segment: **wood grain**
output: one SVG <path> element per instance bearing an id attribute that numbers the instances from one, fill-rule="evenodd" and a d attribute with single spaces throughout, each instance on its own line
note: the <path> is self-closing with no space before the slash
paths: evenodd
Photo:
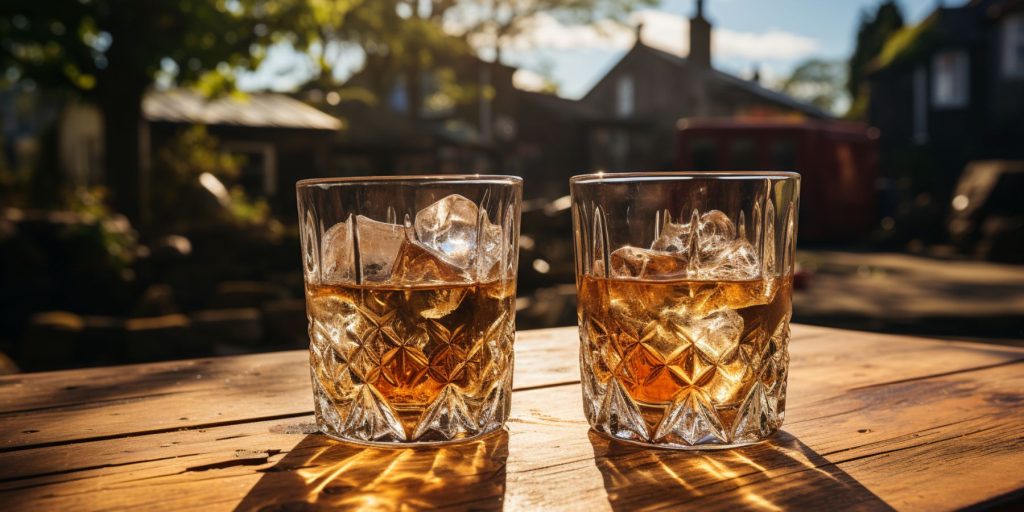
<path id="1" fill-rule="evenodd" d="M 302 416 L 312 412 L 312 396 L 309 379 L 308 354 L 303 350 L 235 357 L 204 359 L 119 367 L 115 369 L 90 369 L 0 377 L 0 451 L 72 442 L 105 439 L 130 434 L 154 433 L 235 423 Z M 567 356 L 578 348 L 574 328 L 566 346 L 568 329 L 530 331 L 519 335 L 514 381 L 517 390 L 579 381 L 577 355 Z"/>
<path id="2" fill-rule="evenodd" d="M 649 450 L 613 442 L 587 431 L 577 379 L 575 329 L 523 333 L 517 345 L 516 390 L 508 432 L 470 443 L 439 449 L 364 449 L 311 434 L 308 398 L 307 360 L 291 353 L 93 370 L 14 376 L 27 392 L 20 402 L 7 383 L 0 386 L 5 452 L 0 453 L 0 501 L 15 509 L 108 509 L 112 508 L 245 510 L 330 507 L 397 508 L 624 510 L 693 507 L 916 509 L 953 509 L 1018 495 L 1024 486 L 1024 472 L 1019 471 L 1024 445 L 1024 350 L 797 326 L 794 330 L 789 405 L 784 430 L 768 442 L 739 450 L 697 453 Z M 195 375 L 246 380 L 257 402 L 250 410 L 229 403 L 245 391 L 245 386 L 195 385 Z M 45 416 L 52 444 L 9 439 L 17 425 L 29 425 Z M 55 399 L 55 408 L 45 402 L 66 381 L 104 391 L 95 397 L 83 392 Z M 179 430 L 164 428 L 181 408 L 197 409 L 196 419 Z M 123 387 L 134 384 L 138 390 L 166 389 L 173 392 L 152 396 L 132 394 Z M 116 421 L 104 420 L 112 406 L 130 416 Z M 91 441 L 81 441 L 85 427 L 106 435 Z M 263 374 L 296 381 L 275 388 Z M 202 423 L 227 412 L 231 421 Z"/>

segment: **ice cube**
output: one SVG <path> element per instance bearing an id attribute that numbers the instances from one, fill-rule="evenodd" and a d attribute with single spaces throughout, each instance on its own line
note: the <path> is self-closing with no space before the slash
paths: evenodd
<path id="1" fill-rule="evenodd" d="M 466 282 L 470 280 L 470 273 L 446 261 L 436 252 L 412 239 L 407 228 L 401 225 L 382 222 L 360 215 L 333 226 L 324 233 L 321 244 L 323 281 L 327 283 L 355 282 L 355 257 L 352 236 L 352 225 L 355 221 L 362 283 L 412 284 Z"/>
<path id="2" fill-rule="evenodd" d="M 744 323 L 742 317 L 734 309 L 721 309 L 710 314 L 702 319 L 698 337 L 694 339 L 695 344 L 707 355 L 717 362 L 725 360 L 738 346 Z"/>
<path id="3" fill-rule="evenodd" d="M 651 249 L 660 251 L 675 252 L 686 252 L 689 248 L 691 235 L 694 229 L 694 223 L 696 223 L 699 243 L 698 247 L 703 251 L 706 246 L 732 240 L 736 238 L 736 227 L 726 214 L 718 210 L 711 210 L 701 215 L 693 214 L 690 222 L 684 224 L 666 223 L 662 228 L 658 239 L 652 244 Z"/>
<path id="4" fill-rule="evenodd" d="M 477 276 L 480 281 L 489 281 L 497 278 L 501 272 L 501 257 L 502 251 L 507 249 L 508 245 L 504 244 L 503 232 L 501 227 L 490 222 L 486 215 L 482 215 L 484 226 L 481 232 L 482 239 L 479 241 L 477 269 Z"/>
<path id="5" fill-rule="evenodd" d="M 662 313 L 663 318 L 680 337 L 691 341 L 698 350 L 711 362 L 717 364 L 728 359 L 739 344 L 744 324 L 742 317 L 733 309 L 721 309 L 705 314 L 700 310 L 683 307 L 665 309 Z"/>
<path id="6" fill-rule="evenodd" d="M 417 212 L 414 223 L 416 236 L 421 244 L 450 264 L 474 274 L 473 269 L 478 269 L 481 278 L 490 275 L 499 259 L 502 243 L 502 229 L 490 222 L 485 212 L 481 212 L 476 203 L 465 197 L 457 194 L 451 194 Z"/>
<path id="7" fill-rule="evenodd" d="M 736 238 L 735 226 L 726 214 L 718 210 L 711 210 L 701 215 L 698 230 L 700 240 L 705 241 L 730 241 Z"/>
<path id="8" fill-rule="evenodd" d="M 756 278 L 759 272 L 760 264 L 758 255 L 754 247 L 747 241 L 736 236 L 736 227 L 726 214 L 718 210 L 711 210 L 701 215 L 694 212 L 689 223 L 683 224 L 668 223 L 664 225 L 658 238 L 651 246 L 652 250 L 664 253 L 672 253 L 689 267 L 686 277 L 696 280 L 747 280 Z"/>
<path id="9" fill-rule="evenodd" d="M 352 220 L 351 216 L 343 222 L 338 223 L 331 227 L 323 234 L 320 245 L 321 251 L 321 280 L 326 283 L 337 283 L 350 282 L 354 280 L 354 251 L 352 243 Z"/>
<path id="10" fill-rule="evenodd" d="M 610 256 L 610 269 L 611 277 L 620 278 L 659 279 L 686 276 L 687 262 L 682 253 L 672 253 L 638 248 L 630 246 L 624 246 L 612 252 Z"/>
<path id="11" fill-rule="evenodd" d="M 690 230 L 690 224 L 678 224 L 669 222 L 664 225 L 657 240 L 655 240 L 651 246 L 652 250 L 671 252 L 685 252 L 689 246 Z"/>
<path id="12" fill-rule="evenodd" d="M 737 281 L 752 280 L 757 278 L 760 273 L 760 262 L 755 248 L 746 240 L 736 239 L 724 245 L 713 260 L 707 265 L 702 265 L 702 270 L 711 275 L 715 279 Z"/>
<path id="13" fill-rule="evenodd" d="M 458 283 L 471 281 L 472 277 L 468 272 L 446 261 L 433 251 L 421 244 L 413 240 L 408 240 L 400 246 L 396 260 L 390 272 L 388 282 L 394 284 L 410 285 L 419 284 Z"/>
<path id="14" fill-rule="evenodd" d="M 355 218 L 358 241 L 360 264 L 362 268 L 362 282 L 385 282 L 391 280 L 392 269 L 407 238 L 405 227 L 401 225 L 379 222 L 361 215 Z"/>

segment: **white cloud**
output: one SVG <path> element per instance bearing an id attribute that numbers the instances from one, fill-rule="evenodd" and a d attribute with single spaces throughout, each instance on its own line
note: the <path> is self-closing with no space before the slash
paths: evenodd
<path id="1" fill-rule="evenodd" d="M 645 44 L 677 55 L 685 56 L 689 51 L 689 20 L 677 15 L 661 11 L 648 10 L 636 12 L 631 16 L 630 23 L 634 26 L 639 23 L 643 23 L 641 38 Z"/>
<path id="2" fill-rule="evenodd" d="M 589 25 L 565 25 L 549 14 L 541 13 L 531 19 L 518 36 L 506 41 L 505 49 L 510 50 L 555 49 L 560 50 L 588 48 L 589 49 L 617 49 L 628 47 L 633 41 L 633 33 L 629 28 L 609 20 L 602 20 Z M 488 34 L 480 34 L 470 39 L 471 44 L 485 47 L 490 46 L 492 40 Z"/>
<path id="3" fill-rule="evenodd" d="M 506 48 L 510 50 L 555 49 L 559 50 L 576 49 L 626 49 L 634 43 L 635 37 L 633 26 L 643 22 L 642 37 L 645 44 L 679 55 L 688 54 L 689 20 L 679 15 L 655 10 L 643 10 L 632 14 L 628 26 L 605 20 L 588 25 L 565 25 L 552 16 L 545 14 L 538 15 L 520 35 L 508 42 Z M 713 33 L 712 49 L 714 56 L 722 58 L 739 58 L 751 60 L 793 60 L 805 57 L 819 50 L 820 46 L 816 40 L 793 33 L 777 30 L 770 30 L 763 32 L 741 32 L 716 27 Z M 482 37 L 472 42 L 483 45 L 486 41 Z"/>
<path id="4" fill-rule="evenodd" d="M 805 57 L 815 52 L 820 48 L 816 40 L 796 34 L 777 30 L 772 30 L 760 33 L 737 32 L 723 29 L 713 32 L 713 42 L 712 51 L 719 55 L 729 57 L 739 57 L 754 60 L 792 60 Z"/>

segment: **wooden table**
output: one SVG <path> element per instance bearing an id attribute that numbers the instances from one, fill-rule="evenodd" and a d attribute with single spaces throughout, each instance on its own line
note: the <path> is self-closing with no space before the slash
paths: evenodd
<path id="1" fill-rule="evenodd" d="M 517 340 L 515 390 L 508 432 L 466 444 L 438 449 L 363 449 L 329 440 L 313 431 L 307 354 L 301 351 L 0 377 L 0 507 L 7 510 L 170 509 L 306 510 L 320 507 L 378 509 L 402 508 L 623 510 L 689 507 L 706 509 L 751 508 L 945 509 L 1014 503 L 1024 495 L 1024 349 L 794 326 L 787 418 L 782 432 L 766 443 L 740 450 L 698 453 L 646 450 L 609 441 L 590 432 L 582 414 L 575 328 L 522 332 Z"/>

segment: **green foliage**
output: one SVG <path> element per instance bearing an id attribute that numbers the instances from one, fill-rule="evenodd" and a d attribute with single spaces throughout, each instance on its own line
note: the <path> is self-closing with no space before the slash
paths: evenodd
<path id="1" fill-rule="evenodd" d="M 340 102 L 349 101 L 354 101 L 361 102 L 370 106 L 378 105 L 379 100 L 378 96 L 368 89 L 364 87 L 354 86 L 349 87 L 344 87 L 336 91 L 339 95 L 338 97 Z"/>
<path id="2" fill-rule="evenodd" d="M 500 61 L 503 48 L 515 37 L 521 34 L 539 14 L 546 14 L 568 24 L 585 24 L 604 19 L 622 21 L 631 13 L 640 8 L 656 5 L 658 0 L 496 0 L 485 2 L 474 0 L 434 0 L 434 5 L 445 6 L 442 17 L 452 26 L 461 28 L 460 32 L 478 48 L 488 49 L 493 53 L 496 61 Z"/>
<path id="3" fill-rule="evenodd" d="M 103 113 L 106 174 L 117 208 L 134 218 L 138 211 L 138 129 L 142 96 L 155 82 L 163 86 L 192 86 L 208 96 L 232 92 L 238 72 L 258 67 L 272 44 L 284 44 L 308 54 L 318 74 L 314 87 L 332 91 L 338 88 L 333 75 L 347 49 L 358 48 L 365 54 L 365 75 L 371 83 L 361 84 L 377 98 L 384 98 L 396 84 L 405 84 L 410 112 L 414 117 L 426 110 L 446 112 L 455 105 L 468 104 L 494 91 L 488 84 L 479 85 L 476 70 L 458 69 L 467 59 L 481 54 L 500 62 L 501 48 L 542 13 L 570 22 L 586 22 L 598 19 L 621 19 L 638 7 L 653 5 L 657 0 L 342 0 L 65 0 L 56 4 L 38 0 L 6 0 L 0 3 L 0 75 L 7 80 L 32 80 L 44 88 L 68 88 L 97 103 Z"/>
<path id="4" fill-rule="evenodd" d="M 266 200 L 262 198 L 250 199 L 241 187 L 234 186 L 230 190 L 230 205 L 229 210 L 233 219 L 243 224 L 260 225 L 267 223 L 270 219 L 270 208 Z"/>
<path id="5" fill-rule="evenodd" d="M 193 126 L 180 132 L 172 139 L 158 149 L 154 162 L 152 185 L 152 207 L 158 219 L 168 223 L 183 221 L 192 212 L 183 212 L 181 206 L 182 200 L 192 195 L 198 186 L 200 175 L 210 174 L 222 182 L 230 183 L 238 177 L 243 160 L 219 149 L 217 140 L 208 134 L 205 126 Z"/>
<path id="6" fill-rule="evenodd" d="M 818 59 L 809 59 L 796 67 L 790 77 L 783 82 L 781 90 L 794 97 L 809 102 L 823 109 L 835 112 L 846 98 L 846 92 L 844 86 L 846 82 L 846 68 L 844 63 L 839 61 L 829 61 Z"/>
<path id="7" fill-rule="evenodd" d="M 299 0 L 178 0 L 173 1 L 87 0 L 62 2 L 57 6 L 35 0 L 6 0 L 0 9 L 0 67 L 6 72 L 31 78 L 44 85 L 67 86 L 89 94 L 101 94 L 103 87 L 115 87 L 114 80 L 130 80 L 147 85 L 161 75 L 177 83 L 201 83 L 211 80 L 210 73 L 228 77 L 234 69 L 253 68 L 264 58 L 266 46 L 277 41 L 287 41 L 298 47 L 305 47 L 316 32 L 310 2 Z"/>
<path id="8" fill-rule="evenodd" d="M 157 187 L 168 186 L 172 187 L 195 182 L 201 174 L 208 173 L 224 181 L 232 181 L 237 178 L 243 162 L 241 158 L 219 150 L 218 140 L 208 134 L 206 127 L 196 125 L 183 130 L 175 137 L 157 151 L 156 162 L 158 178 L 168 180 Z"/>
<path id="9" fill-rule="evenodd" d="M 621 20 L 637 8 L 656 4 L 656 0 L 497 0 L 486 2 L 475 0 L 354 0 L 350 3 L 335 4 L 330 16 L 322 14 L 323 7 L 314 7 L 320 27 L 319 40 L 310 46 L 313 61 L 319 65 L 318 86 L 328 91 L 333 87 L 332 73 L 336 65 L 334 58 L 344 58 L 341 52 L 330 52 L 332 48 L 358 46 L 366 56 L 362 76 L 369 83 L 363 84 L 379 98 L 387 96 L 396 84 L 404 85 L 408 98 L 409 112 L 414 116 L 425 110 L 443 110 L 454 105 L 468 104 L 489 93 L 488 86 L 478 87 L 476 72 L 458 68 L 469 57 L 481 56 L 500 62 L 503 48 L 541 14 L 551 15 L 564 22 L 586 23 L 601 19 Z"/>
<path id="10" fill-rule="evenodd" d="M 66 208 L 80 216 L 84 222 L 75 226 L 78 236 L 92 240 L 92 243 L 102 248 L 104 264 L 119 271 L 128 270 L 134 261 L 137 247 L 137 235 L 126 218 L 112 211 L 106 204 L 107 189 L 100 187 L 77 187 L 66 194 Z"/>
<path id="11" fill-rule="evenodd" d="M 873 15 L 865 13 L 862 18 L 858 29 L 855 50 L 849 61 L 849 71 L 846 86 L 848 92 L 853 99 L 853 105 L 857 105 L 860 96 L 865 87 L 865 78 L 871 63 L 882 50 L 890 36 L 894 34 L 904 26 L 904 18 L 898 3 L 894 0 L 887 0 L 880 4 Z"/>
<path id="12" fill-rule="evenodd" d="M 62 88 L 80 92 L 87 100 L 95 101 L 103 112 L 106 173 L 118 210 L 134 217 L 141 211 L 137 202 L 139 147 L 138 128 L 144 91 L 158 80 L 167 85 L 196 85 L 208 95 L 230 91 L 236 71 L 255 68 L 265 56 L 269 45 L 284 41 L 301 50 L 317 37 L 317 19 L 312 7 L 325 1 L 299 0 L 65 0 L 56 3 L 36 0 L 6 0 L 0 3 L 0 72 L 6 76 L 16 76 L 35 81 L 44 88 Z"/>
<path id="13" fill-rule="evenodd" d="M 158 219 L 171 226 L 197 220 L 218 220 L 253 225 L 264 225 L 270 220 L 270 209 L 265 199 L 248 197 L 242 188 L 235 185 L 245 158 L 221 150 L 217 139 L 209 134 L 204 126 L 193 126 L 182 131 L 158 150 L 154 164 L 153 187 L 153 207 Z M 205 174 L 211 175 L 227 187 L 227 193 L 223 204 L 215 209 L 225 217 L 218 219 L 194 219 L 195 211 L 182 208 L 182 201 L 194 196 L 200 188 L 200 177 Z"/>
<path id="14" fill-rule="evenodd" d="M 903 28 L 896 32 L 888 39 L 876 58 L 870 64 L 872 70 L 879 70 L 894 65 L 911 57 L 926 47 L 935 35 L 938 16 L 933 15 L 916 25 Z"/>
<path id="15" fill-rule="evenodd" d="M 871 93 L 870 88 L 864 87 L 860 94 L 853 100 L 843 118 L 850 120 L 862 120 L 867 118 L 870 105 Z"/>

